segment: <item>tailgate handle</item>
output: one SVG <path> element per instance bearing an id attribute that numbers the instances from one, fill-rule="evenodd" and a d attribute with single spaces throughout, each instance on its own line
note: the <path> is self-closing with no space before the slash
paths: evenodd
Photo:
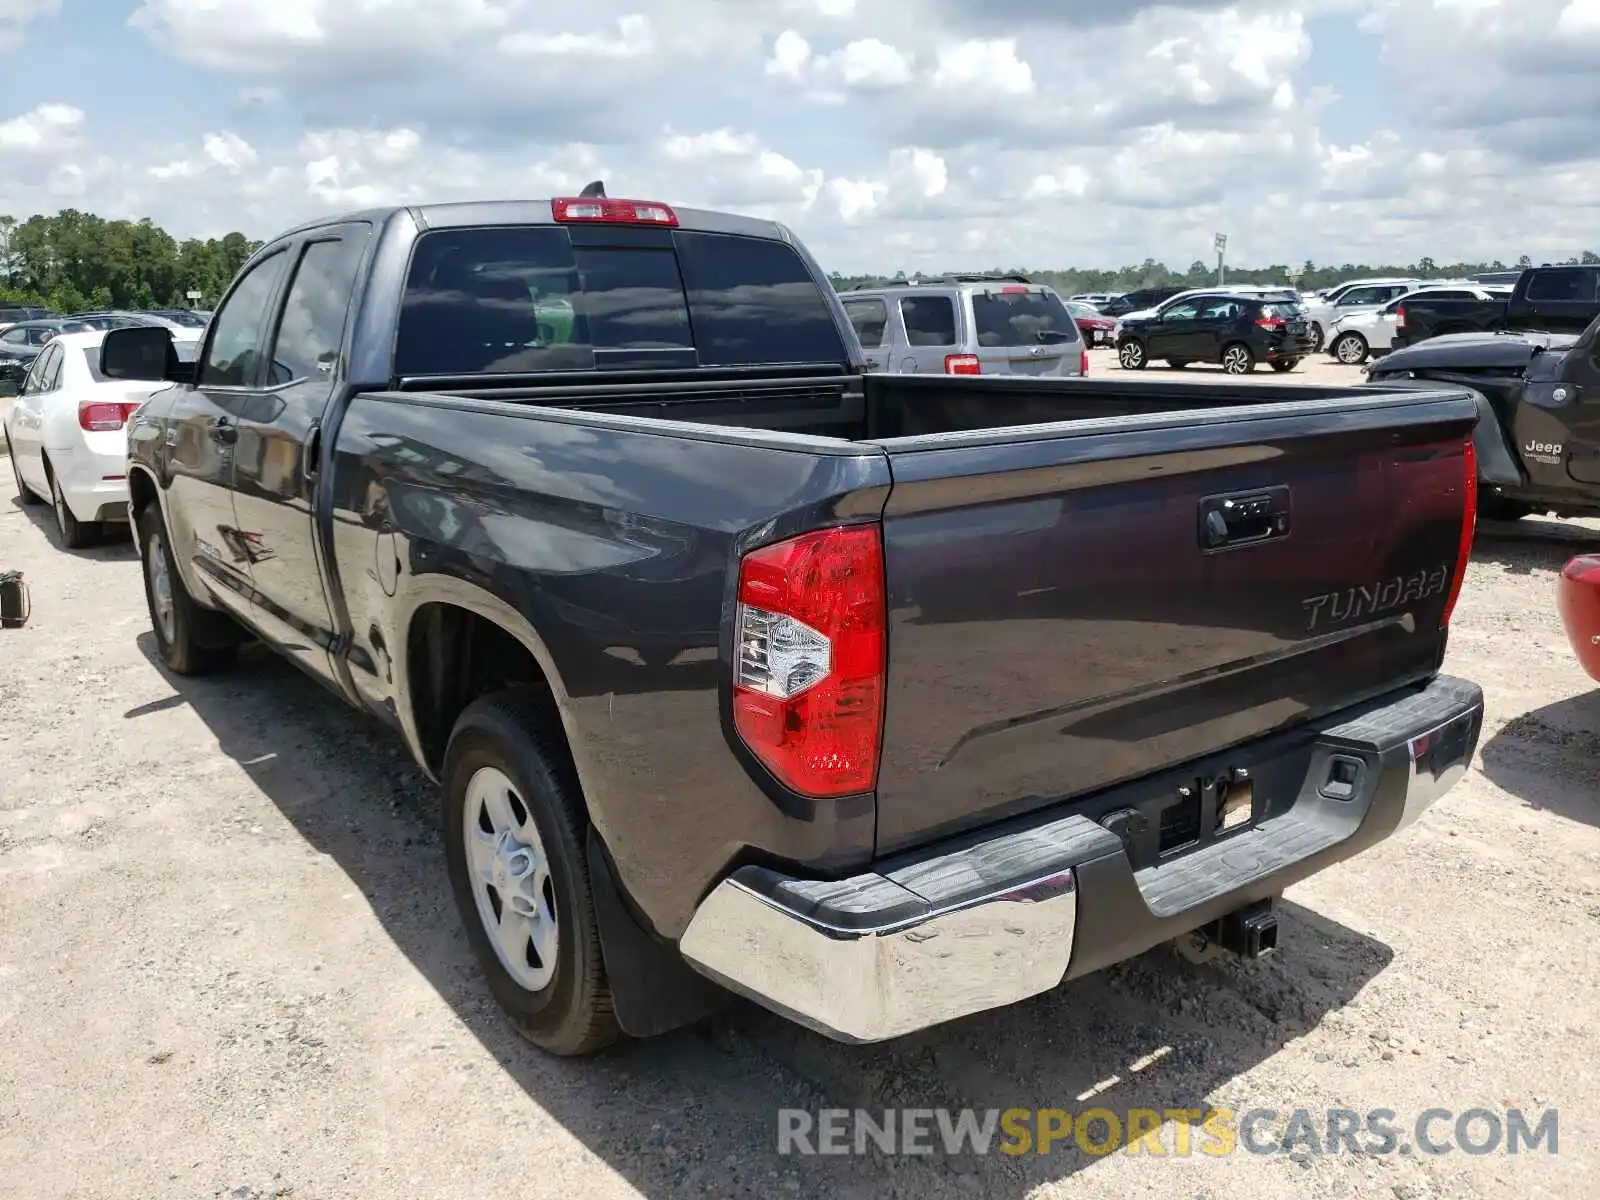
<path id="1" fill-rule="evenodd" d="M 1200 505 L 1199 535 L 1202 547 L 1209 552 L 1280 539 L 1287 536 L 1290 530 L 1289 488 L 1276 487 L 1253 492 L 1202 498 Z"/>

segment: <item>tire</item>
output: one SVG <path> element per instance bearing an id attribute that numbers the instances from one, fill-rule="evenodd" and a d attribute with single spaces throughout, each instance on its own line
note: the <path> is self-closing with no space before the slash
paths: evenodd
<path id="1" fill-rule="evenodd" d="M 7 433 L 6 442 L 8 457 L 11 464 L 17 496 L 20 504 L 30 506 L 40 504 L 42 500 L 24 481 L 17 463 L 17 459 Z"/>
<path id="2" fill-rule="evenodd" d="M 159 656 L 168 669 L 182 676 L 204 675 L 230 666 L 236 658 L 237 644 L 223 644 L 223 636 L 233 623 L 224 615 L 203 608 L 192 599 L 176 566 L 159 505 L 153 502 L 145 506 L 137 518 L 136 532 L 148 609 Z M 169 616 L 163 617 L 163 603 Z"/>
<path id="3" fill-rule="evenodd" d="M 60 540 L 65 549 L 75 550 L 87 547 L 99 540 L 101 529 L 99 522 L 82 522 L 77 519 L 66 502 L 57 477 L 46 459 L 45 465 L 47 479 L 50 486 L 52 506 Z"/>
<path id="4" fill-rule="evenodd" d="M 1325 333 L 1319 323 L 1313 322 L 1310 328 L 1310 335 L 1312 339 L 1312 353 L 1320 352 L 1323 348 L 1325 340 Z"/>
<path id="5" fill-rule="evenodd" d="M 1287 373 L 1293 371 L 1299 364 L 1301 360 L 1297 358 L 1291 358 L 1289 359 L 1278 359 L 1272 360 L 1270 364 L 1272 369 L 1279 373 Z"/>
<path id="6" fill-rule="evenodd" d="M 1330 347 L 1330 352 L 1340 363 L 1350 366 L 1360 365 L 1367 360 L 1370 350 L 1367 342 L 1360 334 L 1347 331 L 1334 340 Z"/>
<path id="7" fill-rule="evenodd" d="M 1480 489 L 1477 508 L 1477 514 L 1480 519 L 1503 521 L 1516 521 L 1533 514 L 1536 510 L 1534 506 L 1526 503 L 1512 500 L 1491 494 L 1486 494 Z"/>
<path id="8" fill-rule="evenodd" d="M 570 759 L 551 729 L 551 717 L 522 693 L 504 692 L 478 699 L 464 710 L 450 737 L 441 774 L 446 858 L 453 890 L 469 942 L 497 1002 L 524 1038 L 554 1055 L 584 1057 L 622 1038 L 606 977 L 586 857 L 587 815 Z M 531 907 L 538 923 L 511 921 L 504 936 L 491 935 L 490 924 L 511 907 L 501 888 L 520 905 Z M 484 821 L 513 840 L 488 841 Z M 520 932 L 516 949 L 500 949 Z"/>
<path id="9" fill-rule="evenodd" d="M 1241 342 L 1234 342 L 1224 347 L 1221 353 L 1220 362 L 1224 373 L 1234 375 L 1243 375 L 1253 373 L 1256 364 L 1255 356 L 1248 346 Z"/>
<path id="10" fill-rule="evenodd" d="M 1145 348 L 1139 340 L 1131 339 L 1122 343 L 1118 348 L 1118 357 L 1120 366 L 1126 370 L 1143 370 L 1148 364 Z"/>
<path id="11" fill-rule="evenodd" d="M 1171 369 L 1180 370 L 1185 369 L 1189 364 L 1191 360 L 1183 359 L 1167 359 L 1167 364 Z"/>

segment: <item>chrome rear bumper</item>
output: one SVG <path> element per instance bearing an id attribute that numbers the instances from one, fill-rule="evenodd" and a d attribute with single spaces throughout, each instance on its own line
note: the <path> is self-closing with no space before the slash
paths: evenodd
<path id="1" fill-rule="evenodd" d="M 786 1017 L 835 1039 L 854 1043 L 875 1042 L 1020 1001 L 1188 932 L 1368 848 L 1410 824 L 1461 778 L 1471 762 L 1482 726 L 1482 693 L 1474 684 L 1443 677 L 1319 724 L 1307 755 L 1310 767 L 1297 799 L 1281 814 L 1154 867 L 1134 871 L 1120 837 L 1082 815 L 1037 816 L 885 863 L 876 871 L 836 881 L 805 880 L 751 865 L 719 882 L 699 907 L 679 944 L 685 960 L 708 977 Z M 1363 763 L 1362 783 L 1349 798 L 1332 798 L 1316 784 L 1332 754 Z"/>

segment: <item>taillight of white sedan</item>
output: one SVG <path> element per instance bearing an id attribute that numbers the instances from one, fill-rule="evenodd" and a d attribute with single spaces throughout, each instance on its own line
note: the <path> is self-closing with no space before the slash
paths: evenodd
<path id="1" fill-rule="evenodd" d="M 104 331 L 59 334 L 40 352 L 6 414 L 4 425 L 18 497 L 24 505 L 49 499 L 64 547 L 74 550 L 94 543 L 107 523 L 126 523 L 129 496 L 126 469 L 126 425 L 129 417 L 154 390 L 166 385 L 110 380 L 101 375 L 99 357 Z"/>

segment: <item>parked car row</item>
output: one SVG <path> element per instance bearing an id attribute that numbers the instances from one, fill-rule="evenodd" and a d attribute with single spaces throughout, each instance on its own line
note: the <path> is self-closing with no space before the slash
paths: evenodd
<path id="1" fill-rule="evenodd" d="M 181 309 L 141 310 L 98 310 L 78 312 L 62 316 L 50 314 L 39 308 L 0 309 L 0 315 L 13 314 L 18 318 L 8 323 L 0 320 L 0 396 L 14 394 L 43 347 L 58 334 L 148 325 L 169 327 L 181 335 L 195 336 L 205 325 L 210 313 Z"/>
<path id="2" fill-rule="evenodd" d="M 769 221 L 609 198 L 597 186 L 545 202 L 409 206 L 314 222 L 270 240 L 246 263 L 188 357 L 163 325 L 59 334 L 35 361 L 10 422 L 20 495 L 65 490 L 50 428 L 62 427 L 133 521 L 156 655 L 178 676 L 227 669 L 254 638 L 396 733 L 438 786 L 444 858 L 465 935 L 491 993 L 525 1038 L 564 1056 L 683 1026 L 740 994 L 833 1039 L 875 1043 L 1039 994 L 1174 940 L 1257 958 L 1277 950 L 1276 901 L 1286 888 L 1407 828 L 1469 769 L 1484 721 L 1482 690 L 1439 673 L 1475 530 L 1474 401 L 1458 386 L 1256 388 L 1080 378 L 1087 355 L 1077 317 L 1054 292 L 1022 280 L 955 278 L 841 294 L 789 231 Z M 1167 355 L 1289 361 L 1308 343 L 1299 303 L 1220 290 L 1181 299 Z"/>
<path id="3" fill-rule="evenodd" d="M 29 322 L 26 327 L 50 324 L 57 326 L 47 343 L 38 345 L 19 388 L 3 419 L 3 432 L 18 498 L 25 505 L 48 499 L 63 546 L 74 550 L 94 543 L 107 525 L 127 527 L 126 421 L 157 385 L 108 378 L 100 368 L 100 347 L 107 333 L 73 321 Z M 195 331 L 173 332 L 173 349 L 179 361 L 192 361 L 199 347 Z M 122 324 L 115 328 L 135 328 L 139 324 Z"/>

